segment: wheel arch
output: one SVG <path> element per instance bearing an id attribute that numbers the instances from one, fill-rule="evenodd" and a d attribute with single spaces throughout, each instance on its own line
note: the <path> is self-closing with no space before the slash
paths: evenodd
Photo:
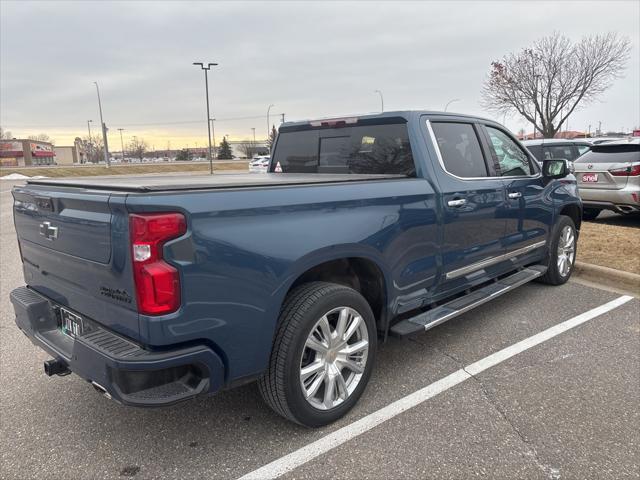
<path id="1" fill-rule="evenodd" d="M 576 229 L 579 233 L 580 229 L 582 220 L 582 206 L 575 203 L 570 203 L 572 204 L 567 204 L 563 206 L 558 214 L 567 216 L 571 218 L 574 223 Z"/>
<path id="2" fill-rule="evenodd" d="M 298 261 L 287 277 L 287 281 L 282 286 L 278 295 L 279 301 L 278 309 L 281 308 L 287 296 L 291 290 L 304 283 L 315 281 L 323 281 L 335 283 L 350 287 L 359 292 L 367 300 L 374 314 L 378 330 L 385 331 L 388 325 L 388 307 L 390 295 L 390 277 L 378 255 L 360 248 L 356 249 L 345 247 L 333 247 L 328 251 L 319 251 L 308 255 Z"/>

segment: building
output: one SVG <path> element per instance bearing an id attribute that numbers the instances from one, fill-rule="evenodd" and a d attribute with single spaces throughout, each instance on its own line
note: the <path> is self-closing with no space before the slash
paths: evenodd
<path id="1" fill-rule="evenodd" d="M 55 155 L 53 147 L 51 143 L 25 139 L 0 140 L 0 165 L 4 167 L 13 166 L 26 166 L 49 165 L 54 164 Z"/>
<path id="2" fill-rule="evenodd" d="M 54 146 L 55 159 L 55 163 L 59 165 L 70 165 L 86 163 L 88 161 L 86 153 L 79 138 L 77 138 L 73 146 Z"/>

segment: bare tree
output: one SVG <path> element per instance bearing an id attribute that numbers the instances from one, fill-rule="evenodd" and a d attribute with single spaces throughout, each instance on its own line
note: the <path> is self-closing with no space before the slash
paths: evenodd
<path id="1" fill-rule="evenodd" d="M 610 87 L 615 79 L 621 76 L 630 53 L 631 45 L 629 40 L 614 33 L 588 36 L 575 44 L 557 32 L 535 42 L 533 46 L 515 54 L 508 54 L 502 60 L 492 62 L 489 75 L 484 84 L 482 94 L 484 107 L 499 114 L 517 112 L 530 122 L 547 138 L 553 137 L 576 108 L 593 100 Z"/>
<path id="2" fill-rule="evenodd" d="M 245 158 L 250 159 L 258 152 L 258 150 L 254 142 L 252 141 L 244 141 L 238 145 L 239 149 L 242 153 Z"/>
<path id="3" fill-rule="evenodd" d="M 131 155 L 137 158 L 141 161 L 143 160 L 144 156 L 148 149 L 148 144 L 142 139 L 134 137 L 132 141 L 128 144 L 127 149 Z"/>
<path id="4" fill-rule="evenodd" d="M 92 136 L 90 139 L 87 135 L 81 138 L 81 144 L 86 153 L 87 161 L 93 163 L 98 163 L 104 160 L 103 145 L 103 141 L 101 136 Z"/>
<path id="5" fill-rule="evenodd" d="M 9 140 L 13 139 L 13 136 L 11 132 L 3 129 L 4 128 L 0 127 L 0 140 Z"/>
<path id="6" fill-rule="evenodd" d="M 33 135 L 28 136 L 28 139 L 33 141 L 44 142 L 48 143 L 55 144 L 55 141 L 49 137 L 49 135 L 42 133 L 41 134 Z"/>

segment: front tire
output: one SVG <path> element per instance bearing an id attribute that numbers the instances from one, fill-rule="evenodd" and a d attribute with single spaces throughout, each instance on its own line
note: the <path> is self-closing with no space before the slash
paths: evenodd
<path id="1" fill-rule="evenodd" d="M 569 216 L 560 215 L 553 231 L 549 244 L 549 254 L 547 270 L 544 276 L 540 277 L 540 281 L 552 285 L 560 285 L 566 283 L 569 279 L 573 270 L 576 256 L 577 246 L 577 232 L 573 221 Z"/>
<path id="2" fill-rule="evenodd" d="M 356 291 L 346 286 L 323 282 L 312 282 L 298 287 L 289 294 L 281 311 L 278 330 L 275 338 L 268 369 L 258 382 L 260 392 L 264 400 L 275 412 L 292 421 L 308 427 L 320 427 L 333 422 L 345 415 L 356 403 L 366 387 L 372 371 L 376 352 L 376 328 L 373 314 L 367 301 Z"/>

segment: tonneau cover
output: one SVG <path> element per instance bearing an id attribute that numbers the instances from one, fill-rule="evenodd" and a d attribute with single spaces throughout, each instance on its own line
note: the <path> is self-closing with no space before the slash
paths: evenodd
<path id="1" fill-rule="evenodd" d="M 90 177 L 30 179 L 27 184 L 84 188 L 95 190 L 108 190 L 130 192 L 144 192 L 187 190 L 234 188 L 267 187 L 271 186 L 350 182 L 402 178 L 407 178 L 403 175 L 355 174 L 325 174 L 311 173 L 307 174 L 279 173 L 268 173 L 264 174 L 235 174 L 159 175 L 125 176 L 98 176 Z"/>

